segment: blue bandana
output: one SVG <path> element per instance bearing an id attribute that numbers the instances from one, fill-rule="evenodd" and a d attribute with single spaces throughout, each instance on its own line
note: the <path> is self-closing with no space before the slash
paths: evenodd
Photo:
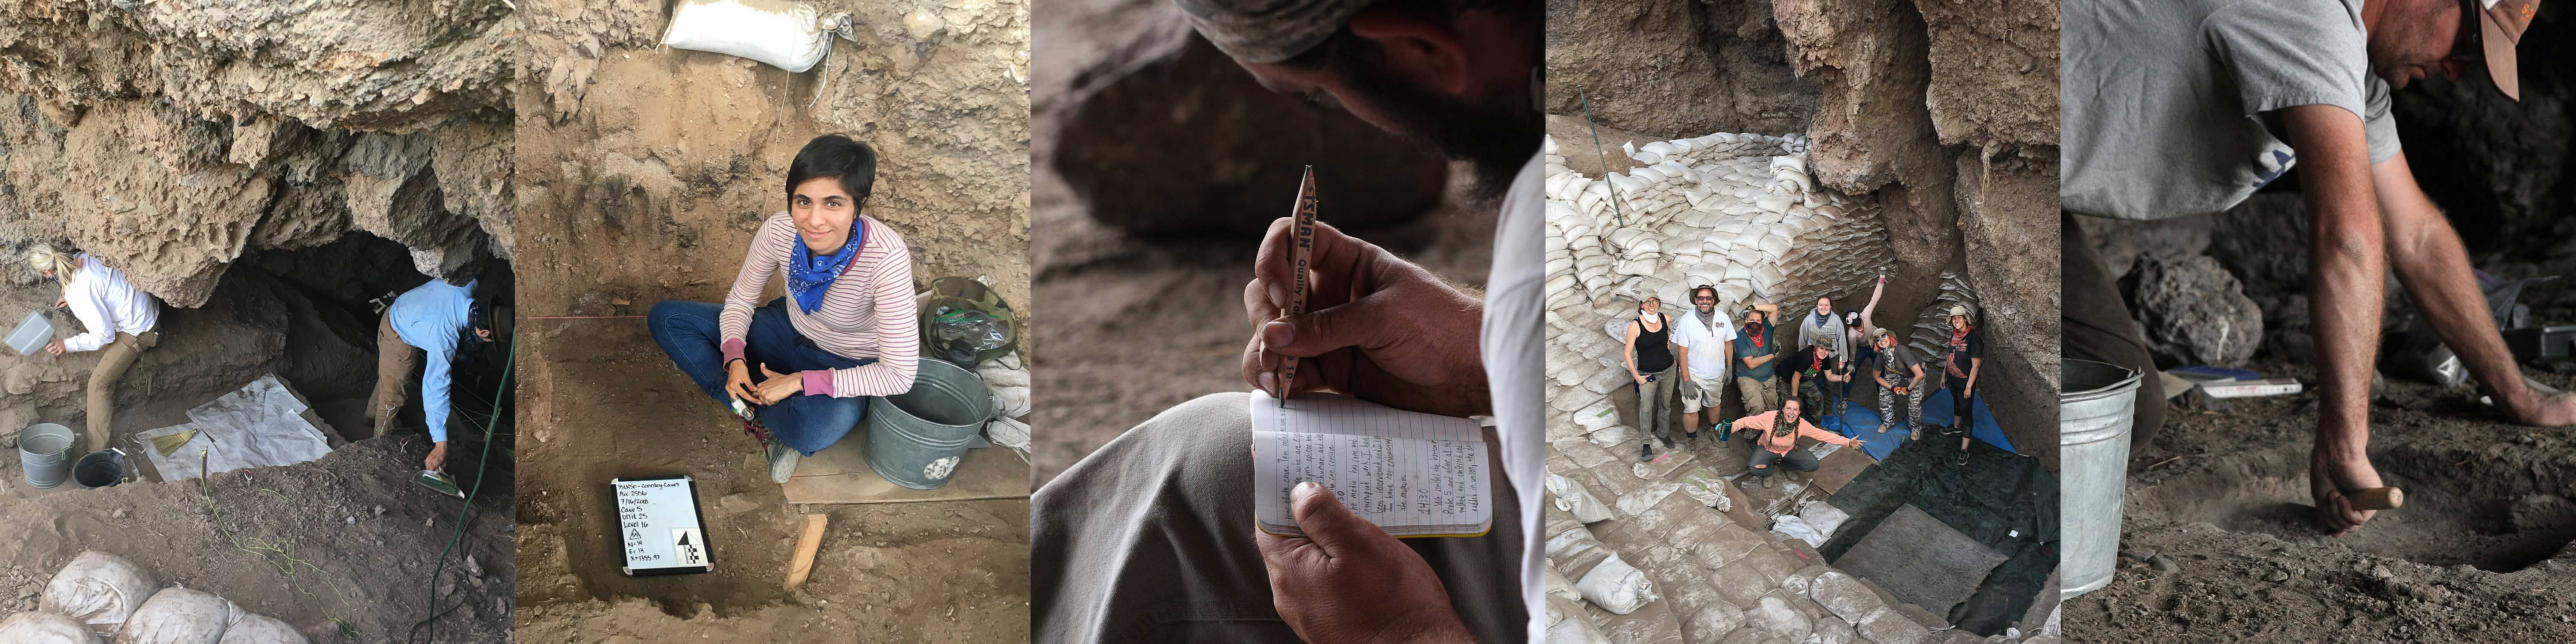
<path id="1" fill-rule="evenodd" d="M 826 292 L 854 258 L 863 245 L 866 228 L 866 220 L 854 218 L 852 231 L 843 248 L 831 255 L 817 257 L 799 240 L 792 246 L 787 268 L 788 290 L 803 312 L 810 314 L 818 309 Z"/>

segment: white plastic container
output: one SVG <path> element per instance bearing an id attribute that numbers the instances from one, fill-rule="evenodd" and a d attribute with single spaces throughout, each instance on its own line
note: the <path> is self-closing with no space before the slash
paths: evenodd
<path id="1" fill-rule="evenodd" d="M 39 351 L 53 339 L 55 328 L 48 318 L 40 310 L 31 313 L 6 336 L 6 344 L 22 355 L 30 356 Z"/>

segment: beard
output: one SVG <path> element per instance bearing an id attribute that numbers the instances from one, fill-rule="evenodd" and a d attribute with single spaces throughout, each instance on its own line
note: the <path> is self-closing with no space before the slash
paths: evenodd
<path id="1" fill-rule="evenodd" d="M 1524 101 L 1503 100 L 1487 105 L 1433 95 L 1385 74 L 1377 64 L 1344 65 L 1343 72 L 1353 90 L 1384 106 L 1396 135 L 1433 146 L 1448 159 L 1470 163 L 1472 178 L 1467 197 L 1481 206 L 1496 206 L 1519 171 L 1539 149 L 1543 132 L 1542 120 L 1535 107 Z"/>

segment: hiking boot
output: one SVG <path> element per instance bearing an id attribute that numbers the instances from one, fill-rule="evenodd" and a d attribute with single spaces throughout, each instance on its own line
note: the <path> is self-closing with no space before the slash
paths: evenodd
<path id="1" fill-rule="evenodd" d="M 1675 447 L 1676 443 L 1667 435 L 1657 437 L 1667 449 L 1671 449 Z"/>
<path id="2" fill-rule="evenodd" d="M 1877 429 L 1877 433 L 1885 434 L 1892 425 L 1888 423 L 1882 423 Z"/>
<path id="3" fill-rule="evenodd" d="M 1641 460 L 1646 460 L 1651 459 L 1653 455 L 1651 442 L 1641 441 Z"/>
<path id="4" fill-rule="evenodd" d="M 1769 476 L 1757 477 L 1760 478 L 1760 486 L 1765 489 L 1770 489 L 1774 487 L 1773 477 Z"/>
<path id="5" fill-rule="evenodd" d="M 802 458 L 800 451 L 783 444 L 771 444 L 766 451 L 770 478 L 774 483 L 784 484 L 792 477 Z"/>
<path id="6" fill-rule="evenodd" d="M 1957 454 L 1955 464 L 1963 466 L 1969 462 L 1970 458 L 1969 452 L 1965 449 L 1961 449 Z"/>

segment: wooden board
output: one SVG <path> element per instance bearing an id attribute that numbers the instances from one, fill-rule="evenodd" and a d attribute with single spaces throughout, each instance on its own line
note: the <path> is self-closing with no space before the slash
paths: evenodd
<path id="1" fill-rule="evenodd" d="M 1828 493 L 1838 492 L 1876 461 L 1858 449 L 1840 449 L 1819 460 L 1819 469 L 1809 475 L 1816 485 Z"/>
<path id="2" fill-rule="evenodd" d="M 902 487 L 876 474 L 865 461 L 864 436 L 855 431 L 848 439 L 803 460 L 783 491 L 789 504 L 842 504 L 933 501 L 1028 497 L 1031 493 L 1028 464 L 1008 448 L 993 447 L 968 450 L 948 484 L 933 490 L 918 490 Z"/>

